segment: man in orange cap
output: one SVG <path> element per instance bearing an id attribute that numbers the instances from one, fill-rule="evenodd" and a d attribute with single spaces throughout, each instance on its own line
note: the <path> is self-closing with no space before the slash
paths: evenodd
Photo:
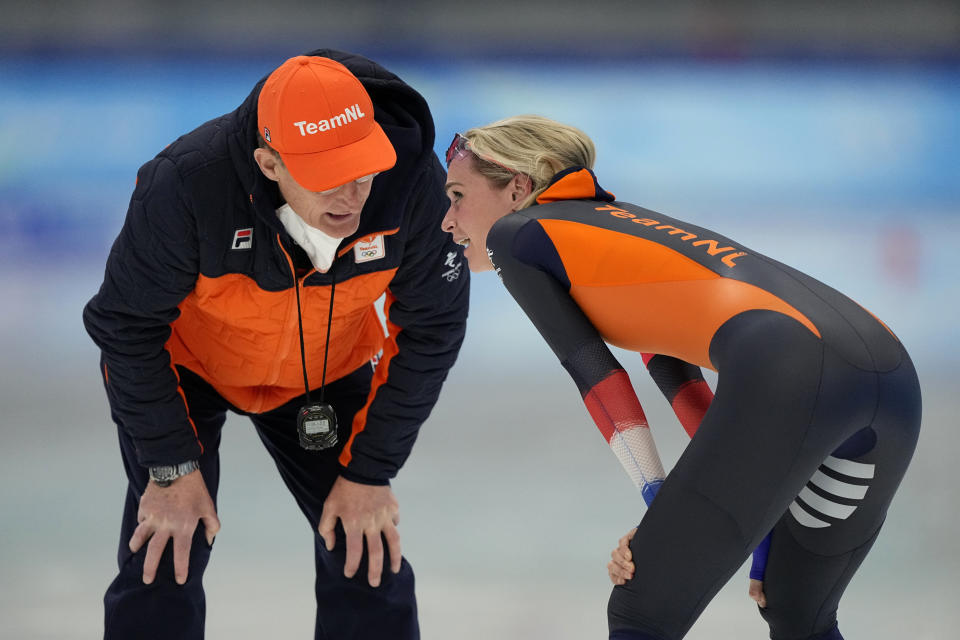
<path id="1" fill-rule="evenodd" d="M 433 121 L 423 97 L 390 72 L 360 56 L 322 49 L 286 61 L 258 84 L 240 107 L 182 136 L 141 168 L 124 225 L 110 253 L 103 285 L 84 310 L 84 324 L 101 351 L 101 370 L 129 482 L 119 547 L 119 572 L 105 595 L 105 638 L 203 638 L 205 610 L 202 576 L 220 525 L 215 507 L 219 476 L 218 447 L 227 410 L 248 416 L 315 533 L 317 638 L 418 638 L 412 570 L 401 554 L 397 502 L 388 483 L 403 465 L 457 355 L 464 333 L 468 299 L 468 271 L 462 268 L 462 250 L 438 227 L 448 203 L 443 193 L 445 174 L 435 155 Z M 373 304 L 385 295 L 386 333 Z"/>

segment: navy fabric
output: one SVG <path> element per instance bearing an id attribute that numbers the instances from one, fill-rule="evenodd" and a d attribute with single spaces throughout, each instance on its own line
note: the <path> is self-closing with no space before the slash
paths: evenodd
<path id="1" fill-rule="evenodd" d="M 845 640 L 841 634 L 837 625 L 836 625 L 824 633 L 816 636 L 809 640 Z"/>
<path id="2" fill-rule="evenodd" d="M 687 385 L 694 382 L 703 382 L 704 378 L 699 367 L 674 357 L 660 354 L 655 354 L 647 364 L 647 369 L 652 379 L 657 385 L 669 403 L 673 403 L 679 391 Z"/>
<path id="3" fill-rule="evenodd" d="M 609 636 L 609 640 L 662 640 L 661 637 L 638 631 L 621 629 L 622 630 L 612 631 Z"/>
<path id="4" fill-rule="evenodd" d="M 515 253 L 527 256 L 531 264 L 540 268 L 554 277 L 568 291 L 571 285 L 564 266 L 554 245 L 541 225 L 531 220 L 518 230 L 515 237 L 513 249 Z"/>
<path id="5" fill-rule="evenodd" d="M 338 414 L 340 445 L 324 452 L 306 451 L 299 446 L 294 413 L 305 400 L 301 397 L 271 412 L 250 417 L 265 447 L 273 458 L 281 477 L 309 522 L 315 538 L 317 618 L 315 636 L 316 640 L 400 638 L 413 640 L 419 637 L 412 567 L 403 559 L 400 574 L 390 573 L 389 556 L 386 552 L 381 586 L 373 589 L 367 582 L 366 556 L 354 579 L 343 578 L 346 544 L 342 529 L 338 525 L 335 551 L 328 552 L 316 531 L 324 501 L 338 475 L 337 457 L 348 431 L 352 416 L 364 404 L 373 372 L 368 365 L 326 387 L 326 397 Z M 148 480 L 146 471 L 136 461 L 135 443 L 118 423 L 120 446 L 129 482 L 119 543 L 118 574 L 105 595 L 105 639 L 194 640 L 204 638 L 205 600 L 202 578 L 213 548 L 207 544 L 203 524 L 198 525 L 191 548 L 188 581 L 182 586 L 174 582 L 172 548 L 168 542 L 153 584 L 143 585 L 142 576 L 146 545 L 136 554 L 129 551 L 128 542 L 137 525 L 137 505 Z M 215 503 L 219 480 L 218 445 L 229 404 L 199 377 L 181 368 L 181 379 L 205 452 L 199 459 L 200 470 Z"/>
<path id="6" fill-rule="evenodd" d="M 721 367 L 716 396 L 697 433 L 676 464 L 629 544 L 634 563 L 642 569 L 625 585 L 613 587 L 608 609 L 611 629 L 655 630 L 670 640 L 682 639 L 710 600 L 772 528 L 763 585 L 768 606 L 760 611 L 774 640 L 808 640 L 835 627 L 840 598 L 877 537 L 891 501 L 911 459 L 918 436 L 921 406 L 917 376 L 907 353 L 901 349 L 901 367 L 884 373 L 856 369 L 797 323 L 769 311 L 751 311 L 731 319 L 717 332 L 715 352 Z M 853 462 L 870 466 L 874 473 L 865 495 L 845 519 L 816 512 L 830 526 L 812 527 L 800 522 L 789 508 L 827 457 L 856 432 L 865 421 L 877 435 L 877 445 Z M 745 341 L 752 341 L 764 358 L 743 358 Z M 791 385 L 772 384 L 778 371 L 791 371 Z"/>
<path id="7" fill-rule="evenodd" d="M 137 462 L 144 466 L 178 463 L 198 458 L 202 449 L 191 427 L 166 346 L 181 303 L 194 289 L 199 276 L 243 275 L 267 292 L 289 291 L 295 286 L 286 255 L 295 246 L 274 212 L 282 202 L 277 185 L 262 174 L 252 157 L 257 143 L 257 101 L 263 79 L 236 110 L 209 121 L 173 142 L 140 169 L 123 228 L 112 247 L 101 288 L 84 309 L 83 320 L 88 333 L 100 349 L 109 378 L 107 391 L 110 407 L 136 445 Z M 345 474 L 383 483 L 395 476 L 412 449 L 419 427 L 428 416 L 463 340 L 468 306 L 469 273 L 463 268 L 453 277 L 444 277 L 463 252 L 439 226 L 449 202 L 443 192 L 445 173 L 433 151 L 434 133 L 432 116 L 423 98 L 392 73 L 361 56 L 330 50 L 318 50 L 309 53 L 338 60 L 356 74 L 373 100 L 375 117 L 397 151 L 397 166 L 375 178 L 356 233 L 343 240 L 342 247 L 369 235 L 384 234 L 385 258 L 356 264 L 352 251 L 336 259 L 328 273 L 307 276 L 303 287 L 326 287 L 335 277 L 339 295 L 348 295 L 353 277 L 395 269 L 388 288 L 394 300 L 388 318 L 400 330 L 387 381 L 377 389 L 361 431 L 351 447 L 351 459 Z M 236 230 L 252 229 L 250 250 L 231 250 Z M 326 318 L 327 308 L 303 310 L 306 317 Z"/>

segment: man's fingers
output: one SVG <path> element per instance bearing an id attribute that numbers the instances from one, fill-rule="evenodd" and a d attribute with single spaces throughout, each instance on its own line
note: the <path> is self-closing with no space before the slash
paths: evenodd
<path id="1" fill-rule="evenodd" d="M 144 561 L 143 582 L 150 585 L 154 581 L 161 556 L 169 538 L 167 534 L 157 533 L 151 537 L 147 548 Z"/>
<path id="2" fill-rule="evenodd" d="M 384 551 L 381 537 L 379 529 L 366 533 L 368 565 L 368 581 L 371 587 L 375 587 L 379 586 L 383 568 L 383 563 Z"/>
<path id="3" fill-rule="evenodd" d="M 184 530 L 173 538 L 174 573 L 176 582 L 181 585 L 185 583 L 188 577 L 189 563 L 189 555 L 192 544 L 192 532 Z"/>
<path id="4" fill-rule="evenodd" d="M 402 556 L 401 541 L 399 531 L 395 527 L 391 528 L 387 528 L 383 533 L 386 540 L 391 563 L 391 571 L 396 574 L 400 572 L 402 561 Z"/>
<path id="5" fill-rule="evenodd" d="M 323 538 L 327 551 L 333 551 L 335 546 L 336 538 L 335 532 L 336 516 L 327 516 L 328 510 L 324 508 L 324 515 L 322 516 L 318 525 L 318 534 Z"/>
<path id="6" fill-rule="evenodd" d="M 202 519 L 205 529 L 207 544 L 212 545 L 215 537 L 219 531 L 221 526 L 218 517 L 215 512 L 210 515 L 202 516 L 201 521 Z"/>
<path id="7" fill-rule="evenodd" d="M 363 532 L 356 530 L 346 531 L 346 554 L 344 570 L 345 577 L 352 578 L 356 573 L 359 567 L 363 552 Z"/>
<path id="8" fill-rule="evenodd" d="M 150 538 L 153 533 L 152 529 L 142 523 L 141 519 L 141 524 L 136 528 L 129 541 L 128 546 L 132 553 L 137 553 L 146 541 Z"/>

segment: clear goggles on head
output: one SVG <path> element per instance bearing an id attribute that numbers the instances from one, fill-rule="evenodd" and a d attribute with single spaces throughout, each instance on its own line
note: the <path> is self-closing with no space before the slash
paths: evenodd
<path id="1" fill-rule="evenodd" d="M 456 133 L 451 143 L 448 147 L 445 156 L 447 169 L 454 158 L 458 157 L 462 157 L 466 152 L 470 152 L 480 159 L 500 167 L 514 174 L 520 173 L 492 159 L 480 155 L 471 149 L 468 139 L 459 133 Z"/>

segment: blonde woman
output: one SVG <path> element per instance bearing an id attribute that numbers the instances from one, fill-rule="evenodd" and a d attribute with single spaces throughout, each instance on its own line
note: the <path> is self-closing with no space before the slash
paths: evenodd
<path id="1" fill-rule="evenodd" d="M 675 640 L 684 636 L 710 600 L 758 545 L 755 598 L 775 640 L 841 640 L 836 615 L 841 594 L 873 543 L 914 450 L 920 426 L 921 404 L 918 380 L 909 356 L 895 335 L 871 313 L 832 288 L 713 231 L 621 201 L 602 188 L 593 172 L 595 146 L 581 130 L 539 116 L 519 116 L 457 134 L 447 152 L 449 209 L 441 225 L 464 249 L 472 272 L 494 269 L 571 375 L 593 419 L 650 505 L 628 544 L 635 573 L 624 571 L 611 595 L 608 610 L 610 637 L 622 640 Z M 640 406 L 626 373 L 606 345 L 647 353 L 648 366 L 693 437 L 666 480 Z M 701 366 L 719 373 L 713 402 L 699 373 Z"/>

